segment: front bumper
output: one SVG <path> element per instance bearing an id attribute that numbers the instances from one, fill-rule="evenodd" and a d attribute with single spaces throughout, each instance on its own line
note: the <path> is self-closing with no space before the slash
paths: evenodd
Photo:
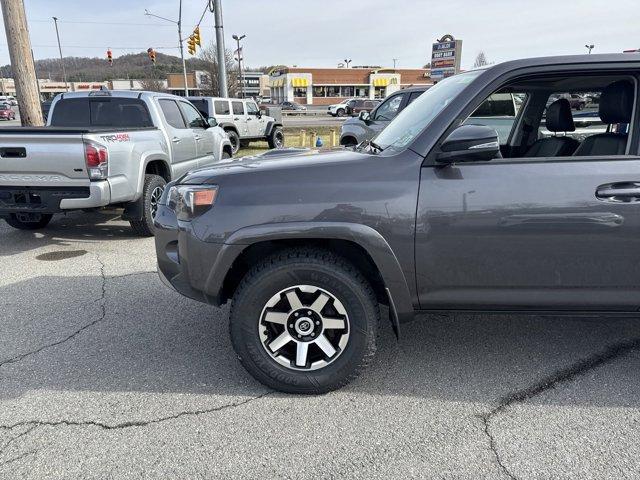
<path id="1" fill-rule="evenodd" d="M 0 215 L 14 213 L 35 213 L 48 214 L 59 213 L 66 210 L 101 207 L 110 204 L 110 189 L 108 181 L 97 181 L 85 187 L 33 187 L 11 186 L 0 186 Z"/>
<path id="2" fill-rule="evenodd" d="M 178 222 L 174 212 L 166 206 L 159 205 L 154 222 L 156 227 L 155 242 L 159 276 L 164 283 L 183 295 L 198 301 L 219 306 L 225 301 L 222 292 L 224 278 L 231 264 L 243 247 L 202 241 L 193 233 L 191 222 Z"/>

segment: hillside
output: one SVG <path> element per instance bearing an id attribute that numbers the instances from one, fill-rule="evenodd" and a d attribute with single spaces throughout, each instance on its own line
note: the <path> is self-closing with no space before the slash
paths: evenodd
<path id="1" fill-rule="evenodd" d="M 109 66 L 105 58 L 69 57 L 64 58 L 68 81 L 100 81 L 127 78 L 136 79 L 159 78 L 166 78 L 166 73 L 178 73 L 182 71 L 182 65 L 180 57 L 168 55 L 157 52 L 157 61 L 154 69 L 145 51 L 141 53 L 124 55 L 113 59 L 113 66 Z M 36 60 L 36 70 L 38 78 L 50 78 L 57 81 L 62 81 L 62 75 L 59 58 Z M 212 66 L 207 62 L 199 58 L 190 58 L 186 60 L 188 71 L 195 70 L 209 70 Z M 3 76 L 12 77 L 11 65 L 5 65 L 0 68 Z"/>

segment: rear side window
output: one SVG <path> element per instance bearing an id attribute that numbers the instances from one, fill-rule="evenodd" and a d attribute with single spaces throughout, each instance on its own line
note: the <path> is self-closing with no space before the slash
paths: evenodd
<path id="1" fill-rule="evenodd" d="M 174 100 L 165 99 L 161 99 L 159 102 L 161 108 L 164 116 L 166 120 L 169 125 L 175 128 L 181 129 L 185 129 L 186 125 L 183 117 L 178 106 Z"/>
<path id="2" fill-rule="evenodd" d="M 423 93 L 425 93 L 421 91 L 417 92 L 411 92 L 408 100 L 407 105 L 408 105 L 411 103 Z"/>
<path id="3" fill-rule="evenodd" d="M 51 126 L 70 127 L 129 127 L 133 128 L 152 127 L 153 125 L 146 105 L 143 101 L 136 98 L 113 98 L 103 97 L 97 98 L 83 97 L 79 98 L 60 99 L 56 104 L 53 111 L 51 121 Z"/>
<path id="4" fill-rule="evenodd" d="M 244 110 L 243 103 L 238 101 L 234 101 L 232 102 L 233 114 L 236 115 L 244 115 Z"/>
<path id="5" fill-rule="evenodd" d="M 214 102 L 215 108 L 215 114 L 218 115 L 229 115 L 230 113 L 229 102 L 227 101 L 218 100 Z"/>

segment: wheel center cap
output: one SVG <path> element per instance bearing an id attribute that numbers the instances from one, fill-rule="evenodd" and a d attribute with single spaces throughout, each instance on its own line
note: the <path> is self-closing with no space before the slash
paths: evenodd
<path id="1" fill-rule="evenodd" d="M 295 329 L 298 334 L 305 336 L 309 334 L 313 331 L 314 327 L 313 321 L 307 317 L 301 317 L 296 320 L 295 325 Z"/>

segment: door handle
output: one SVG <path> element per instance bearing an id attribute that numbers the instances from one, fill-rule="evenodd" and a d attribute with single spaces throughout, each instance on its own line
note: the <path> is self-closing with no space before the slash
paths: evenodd
<path id="1" fill-rule="evenodd" d="M 199 135 L 194 135 L 194 137 L 196 141 L 200 141 L 202 137 Z"/>
<path id="2" fill-rule="evenodd" d="M 598 199 L 617 202 L 631 202 L 640 201 L 640 182 L 621 182 L 617 183 L 607 184 L 598 187 L 596 191 L 596 196 Z"/>
<path id="3" fill-rule="evenodd" d="M 236 117 L 235 116 L 234 121 L 239 121 L 239 119 L 240 118 Z"/>
<path id="4" fill-rule="evenodd" d="M 181 140 L 181 138 L 177 137 L 173 137 L 172 140 L 173 143 L 179 143 Z"/>

